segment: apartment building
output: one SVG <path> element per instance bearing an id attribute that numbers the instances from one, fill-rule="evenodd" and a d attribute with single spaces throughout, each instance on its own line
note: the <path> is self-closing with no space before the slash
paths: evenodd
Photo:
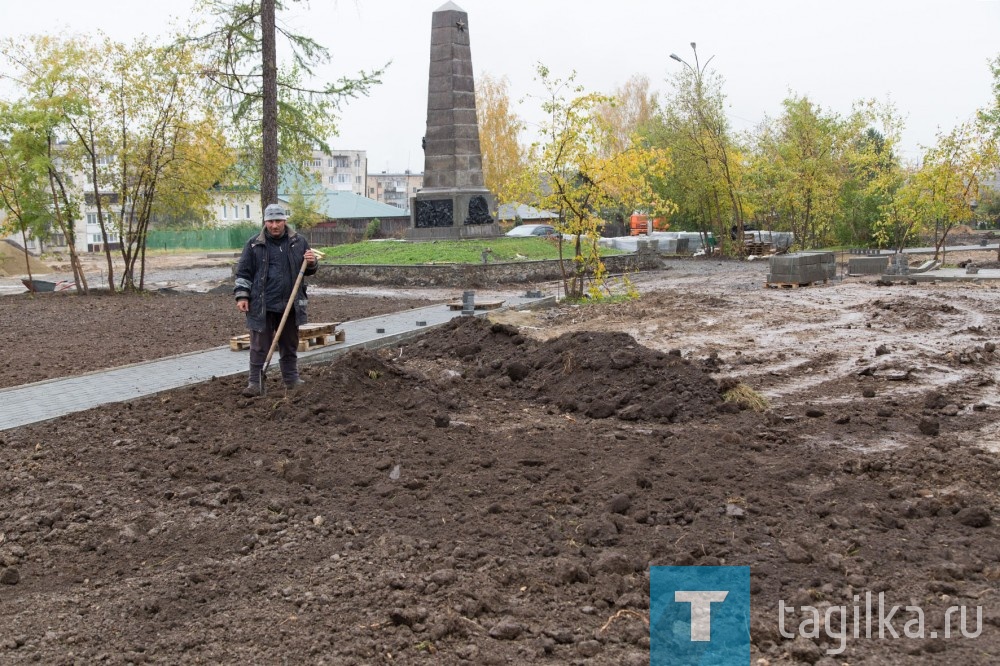
<path id="1" fill-rule="evenodd" d="M 366 196 L 367 156 L 365 150 L 337 150 L 327 153 L 316 150 L 304 165 L 311 171 L 319 175 L 324 188 L 337 192 L 352 192 L 361 196 Z M 259 191 L 230 188 L 219 188 L 212 192 L 213 201 L 210 207 L 210 222 L 218 227 L 250 222 L 260 223 L 262 219 Z M 76 250 L 82 252 L 102 252 L 104 240 L 97 219 L 97 211 L 92 190 L 92 181 L 89 173 L 72 170 L 66 174 L 68 184 L 77 194 L 84 193 L 79 219 L 73 221 L 76 239 Z M 66 238 L 57 233 L 43 243 L 34 238 L 29 238 L 28 250 L 37 254 L 46 251 L 66 251 Z M 104 210 L 106 216 L 119 212 L 116 193 L 104 193 L 113 203 L 110 210 L 106 204 Z M 118 247 L 120 241 L 108 223 L 109 242 L 113 248 Z M 20 243 L 20 235 L 12 234 L 10 238 Z M 106 158 L 99 158 L 99 164 L 104 167 L 107 163 Z"/>
<path id="2" fill-rule="evenodd" d="M 54 163 L 70 193 L 71 197 L 80 204 L 80 216 L 70 222 L 74 235 L 76 252 L 90 252 L 103 251 L 104 240 L 99 223 L 91 173 L 67 165 L 61 157 L 62 151 L 66 149 L 66 144 L 62 142 L 55 144 Z M 45 242 L 29 234 L 27 240 L 27 250 L 36 255 L 49 251 L 64 252 L 68 250 L 67 237 L 53 226 Z M 102 191 L 103 208 L 108 232 L 108 243 L 113 248 L 117 248 L 121 242 L 109 221 L 112 214 L 119 212 L 119 200 L 117 195 L 110 191 Z M 20 233 L 16 231 L 7 237 L 20 245 L 25 242 Z M 108 158 L 100 157 L 97 164 L 102 167 L 109 165 Z M 5 213 L 0 210 L 0 220 Z"/>
<path id="3" fill-rule="evenodd" d="M 398 208 L 409 210 L 409 200 L 423 185 L 423 173 L 415 173 L 408 170 L 401 173 L 389 173 L 384 171 L 378 174 L 367 174 L 367 197 Z"/>
<path id="4" fill-rule="evenodd" d="M 335 150 L 330 153 L 324 153 L 318 150 L 313 152 L 311 159 L 306 162 L 305 166 L 320 176 L 322 185 L 328 189 L 339 192 L 348 191 L 365 196 L 366 177 L 368 164 L 365 150 Z"/>

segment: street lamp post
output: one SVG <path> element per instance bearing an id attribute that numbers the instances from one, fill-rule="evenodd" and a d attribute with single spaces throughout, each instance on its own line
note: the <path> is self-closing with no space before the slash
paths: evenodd
<path id="1" fill-rule="evenodd" d="M 675 53 L 671 53 L 669 57 L 687 67 L 693 74 L 695 78 L 696 88 L 696 96 L 698 105 L 696 110 L 699 116 L 699 121 L 703 120 L 701 117 L 702 111 L 701 107 L 702 95 L 702 87 L 703 75 L 709 64 L 714 57 L 714 55 L 707 60 L 704 65 L 700 65 L 696 47 L 696 42 L 691 42 L 690 45 L 692 49 L 694 57 L 695 65 L 693 66 Z"/>
<path id="2" fill-rule="evenodd" d="M 675 53 L 671 53 L 669 57 L 683 65 L 693 76 L 695 88 L 694 110 L 697 121 L 697 128 L 700 133 L 708 133 L 717 150 L 716 158 L 720 161 L 726 174 L 727 182 L 730 188 L 729 194 L 733 208 L 733 218 L 736 222 L 738 246 L 738 251 L 742 255 L 746 249 L 743 240 L 744 223 L 739 204 L 734 194 L 728 172 L 728 159 L 723 124 L 709 123 L 705 113 L 704 88 L 704 75 L 714 55 L 710 57 L 703 65 L 700 61 L 695 42 L 690 42 L 694 58 L 694 66 Z M 721 205 L 716 201 L 720 227 L 722 227 L 722 216 Z M 707 165 L 711 158 L 707 153 L 702 155 Z"/>

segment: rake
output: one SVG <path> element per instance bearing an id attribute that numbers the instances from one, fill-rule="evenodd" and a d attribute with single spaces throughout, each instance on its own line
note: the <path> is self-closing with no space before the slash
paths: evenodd
<path id="1" fill-rule="evenodd" d="M 298 273 L 288 301 L 285 306 L 283 314 L 278 327 L 275 332 L 261 372 L 261 395 L 266 395 L 266 373 L 296 298 L 307 268 L 308 260 L 304 258 Z M 315 250 L 312 251 L 315 256 L 317 261 L 323 257 L 323 254 Z"/>

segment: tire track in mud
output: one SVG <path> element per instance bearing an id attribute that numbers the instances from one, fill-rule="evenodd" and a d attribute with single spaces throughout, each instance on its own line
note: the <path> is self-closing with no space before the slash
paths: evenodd
<path id="1" fill-rule="evenodd" d="M 995 287 L 968 284 L 906 285 L 873 289 L 870 283 L 857 280 L 792 290 L 766 290 L 757 282 L 756 267 L 728 266 L 709 280 L 697 273 L 697 267 L 683 266 L 688 275 L 666 273 L 644 276 L 639 307 L 627 305 L 569 309 L 559 308 L 545 316 L 540 337 L 548 338 L 566 330 L 615 328 L 626 331 L 642 344 L 663 351 L 680 349 L 685 357 L 710 363 L 717 378 L 736 378 L 757 390 L 777 406 L 791 407 L 807 402 L 844 406 L 873 393 L 882 401 L 915 402 L 929 391 L 938 390 L 953 394 L 966 412 L 972 404 L 996 404 L 1000 397 L 993 368 L 1000 360 L 989 344 L 996 331 L 993 318 L 1000 310 L 992 298 Z"/>

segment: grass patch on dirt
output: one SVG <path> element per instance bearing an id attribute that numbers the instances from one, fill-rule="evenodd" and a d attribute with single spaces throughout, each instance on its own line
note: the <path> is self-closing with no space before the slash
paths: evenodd
<path id="1" fill-rule="evenodd" d="M 759 413 L 767 410 L 769 406 L 767 398 L 744 383 L 739 383 L 723 393 L 723 399 L 727 402 L 732 402 Z"/>
<path id="2" fill-rule="evenodd" d="M 413 242 L 401 241 L 368 241 L 321 248 L 324 255 L 323 264 L 374 264 L 397 265 L 453 264 L 482 264 L 485 251 L 489 262 L 508 262 L 559 259 L 559 240 L 536 238 L 494 238 L 446 241 Z M 564 240 L 563 254 L 566 259 L 571 259 L 572 244 Z M 606 256 L 624 253 L 616 249 L 602 248 L 602 255 Z"/>

